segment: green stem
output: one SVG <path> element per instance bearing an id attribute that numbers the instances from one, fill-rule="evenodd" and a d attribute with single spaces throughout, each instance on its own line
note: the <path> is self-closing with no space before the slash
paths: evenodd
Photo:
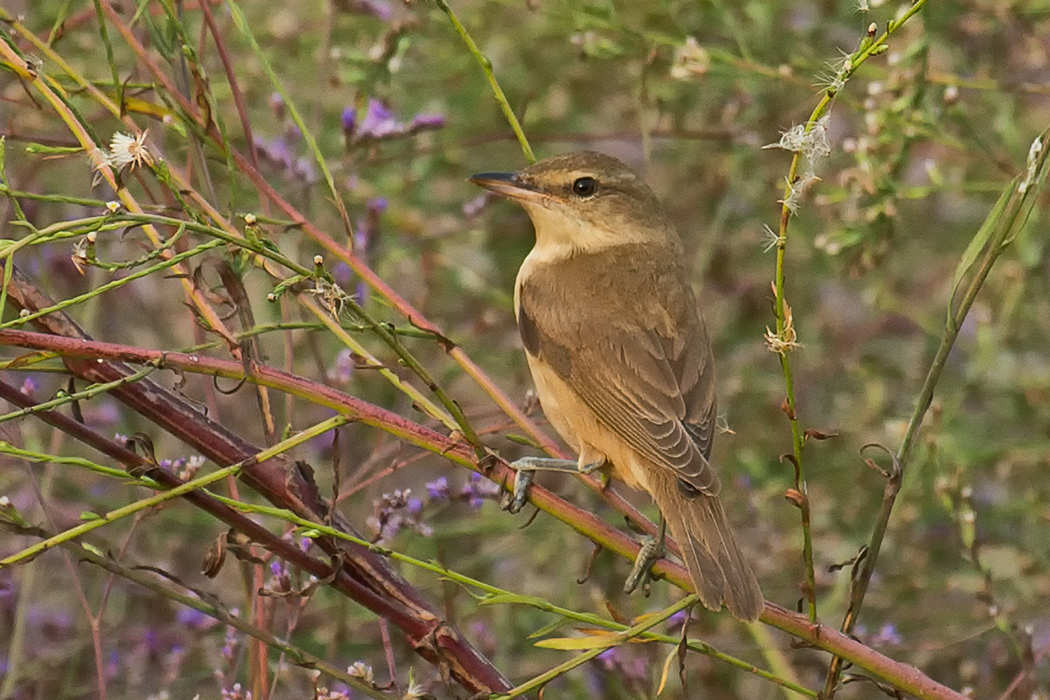
<path id="1" fill-rule="evenodd" d="M 982 245 L 983 254 L 955 310 L 950 309 L 943 336 L 924 380 L 900 445 L 894 459 L 894 465 L 881 512 L 868 545 L 866 557 L 852 592 L 849 611 L 843 625 L 843 633 L 850 633 L 857 619 L 880 552 L 897 491 L 900 487 L 919 432 L 950 353 L 967 316 L 992 267 L 1026 221 L 1046 173 L 1047 158 L 1050 153 L 1050 129 L 1039 138 L 1041 146 L 1037 156 L 1029 165 L 1029 177 L 1035 182 L 1028 182 L 1024 189 L 1020 188 L 1024 174 L 1014 177 L 987 220 L 975 237 L 976 245 Z M 835 687 L 830 681 L 827 687 Z"/>
<path id="2" fill-rule="evenodd" d="M 801 513 L 803 536 L 803 557 L 806 570 L 806 593 L 810 621 L 817 621 L 817 608 L 815 590 L 815 577 L 810 520 L 810 507 L 803 463 L 804 436 L 798 418 L 793 375 L 786 348 L 779 351 L 786 392 L 786 407 L 791 427 L 793 455 L 796 472 L 795 488 L 799 497 L 798 503 Z M 809 133 L 826 113 L 834 99 L 858 68 L 870 58 L 885 51 L 888 38 L 925 5 L 926 0 L 916 0 L 899 20 L 889 22 L 884 33 L 868 42 L 864 42 L 861 49 L 846 59 L 846 63 L 840 68 L 832 85 L 827 88 L 807 121 L 805 132 Z M 775 282 L 775 308 L 777 337 L 783 340 L 788 329 L 784 288 L 785 284 L 785 256 L 788 227 L 792 212 L 793 189 L 797 183 L 798 171 L 802 154 L 796 151 L 790 165 L 784 191 L 777 246 Z"/>
<path id="3" fill-rule="evenodd" d="M 88 399 L 94 396 L 137 381 L 144 378 L 154 372 L 158 367 L 150 365 L 134 373 L 114 381 L 90 386 L 79 392 L 61 395 L 55 399 L 26 408 L 0 415 L 0 423 L 52 409 L 71 403 Z"/>
<path id="4" fill-rule="evenodd" d="M 43 316 L 87 301 L 113 289 L 121 287 L 131 282 L 177 265 L 184 260 L 223 245 L 223 240 L 213 240 L 177 254 L 155 265 L 144 268 L 129 275 L 97 287 L 91 291 L 78 296 L 65 299 L 49 307 L 18 317 L 0 325 L 0 329 L 17 327 Z"/>
<path id="5" fill-rule="evenodd" d="M 518 140 L 524 154 L 529 163 L 535 162 L 536 158 L 530 146 L 519 122 L 509 104 L 506 97 L 494 75 L 491 62 L 480 50 L 451 8 L 446 0 L 435 0 L 436 4 L 447 16 L 455 29 L 483 70 L 499 105 Z"/>

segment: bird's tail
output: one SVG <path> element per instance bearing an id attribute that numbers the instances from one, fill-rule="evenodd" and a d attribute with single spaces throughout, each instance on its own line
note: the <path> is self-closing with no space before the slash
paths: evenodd
<path id="1" fill-rule="evenodd" d="M 707 609 L 720 610 L 723 604 L 740 620 L 753 621 L 759 617 L 764 605 L 763 596 L 751 568 L 737 544 L 721 504 L 716 496 L 709 496 L 678 480 L 674 475 L 661 470 L 661 473 L 650 473 L 648 479 L 651 492 L 682 552 L 682 556 L 701 601 Z"/>

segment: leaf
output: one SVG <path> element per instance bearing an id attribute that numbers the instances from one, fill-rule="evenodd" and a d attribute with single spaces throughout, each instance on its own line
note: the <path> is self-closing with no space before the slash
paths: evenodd
<path id="1" fill-rule="evenodd" d="M 623 639 L 618 632 L 599 631 L 592 635 L 584 637 L 565 637 L 546 639 L 535 643 L 536 647 L 560 650 L 588 650 L 612 647 L 622 643 Z"/>
<path id="2" fill-rule="evenodd" d="M 87 551 L 99 557 L 105 558 L 106 554 L 102 550 L 95 546 L 89 543 L 82 542 L 81 547 Z"/>
<path id="3" fill-rule="evenodd" d="M 528 446 L 537 447 L 536 441 L 528 437 L 514 433 L 505 433 L 503 437 L 512 442 Z"/>
<path id="4" fill-rule="evenodd" d="M 487 596 L 481 600 L 481 604 L 485 605 L 508 604 L 516 604 L 527 605 L 539 608 L 550 608 L 550 603 L 542 598 L 535 596 L 520 595 L 508 593 Z"/>
<path id="5" fill-rule="evenodd" d="M 1019 175 L 1012 179 L 980 228 L 966 248 L 954 274 L 947 312 L 947 327 L 954 329 L 954 301 L 962 280 L 974 266 L 980 253 L 991 243 L 997 247 L 996 254 L 1012 242 L 1025 225 L 1035 205 L 1039 191 L 1044 183 L 1047 175 L 1048 147 L 1050 140 L 1050 130 L 1043 132 L 1033 143 L 1028 155 L 1026 171 L 1023 177 Z"/>
<path id="6" fill-rule="evenodd" d="M 948 325 L 952 325 L 952 311 L 957 290 L 962 279 L 975 263 L 979 254 L 985 247 L 993 232 L 998 226 L 1006 209 L 1007 204 L 1015 192 L 1020 181 L 1019 177 L 1015 177 L 1007 186 L 986 219 L 968 245 L 956 268 L 953 278 L 948 308 Z"/>
<path id="7" fill-rule="evenodd" d="M 662 668 L 660 679 L 656 693 L 656 695 L 662 694 L 666 684 L 671 667 L 672 662 L 678 655 L 677 647 L 670 651 L 666 658 Z"/>
<path id="8" fill-rule="evenodd" d="M 577 631 L 585 635 L 584 637 L 572 637 L 552 638 L 538 642 L 534 645 L 538 647 L 566 650 L 585 650 L 605 648 L 619 645 L 625 642 L 634 643 L 647 643 L 652 642 L 656 640 L 633 637 L 627 640 L 623 636 L 623 632 L 618 630 L 614 631 L 598 629 L 577 629 Z"/>
<path id="9" fill-rule="evenodd" d="M 533 639 L 545 636 L 552 633 L 572 621 L 568 618 L 562 617 L 545 625 L 528 636 L 529 639 Z"/>

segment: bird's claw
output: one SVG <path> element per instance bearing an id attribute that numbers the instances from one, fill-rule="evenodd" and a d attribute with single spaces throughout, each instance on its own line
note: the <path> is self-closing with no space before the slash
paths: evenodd
<path id="1" fill-rule="evenodd" d="M 512 490 L 505 491 L 501 500 L 501 508 L 513 514 L 518 513 L 524 506 L 526 502 L 528 488 L 534 480 L 536 470 L 520 467 L 515 463 L 511 465 L 516 467 L 515 472 L 514 486 Z"/>
<path id="2" fill-rule="evenodd" d="M 536 471 L 554 471 L 574 473 L 578 472 L 577 462 L 569 460 L 552 458 L 527 456 L 519 459 L 509 465 L 516 473 L 513 491 L 505 493 L 501 501 L 501 507 L 512 513 L 517 513 L 523 508 L 526 501 L 527 491 L 533 480 Z"/>
<path id="3" fill-rule="evenodd" d="M 624 592 L 630 594 L 641 585 L 644 595 L 648 597 L 652 578 L 652 565 L 666 554 L 662 537 L 650 536 L 645 538 L 636 558 L 631 572 L 624 584 Z"/>

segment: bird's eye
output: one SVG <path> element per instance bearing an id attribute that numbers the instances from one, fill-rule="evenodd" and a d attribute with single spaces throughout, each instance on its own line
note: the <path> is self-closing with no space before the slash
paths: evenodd
<path id="1" fill-rule="evenodd" d="M 571 186 L 571 190 L 574 195 L 581 197 L 589 197 L 595 194 L 598 188 L 598 181 L 592 177 L 585 176 L 576 179 Z"/>

